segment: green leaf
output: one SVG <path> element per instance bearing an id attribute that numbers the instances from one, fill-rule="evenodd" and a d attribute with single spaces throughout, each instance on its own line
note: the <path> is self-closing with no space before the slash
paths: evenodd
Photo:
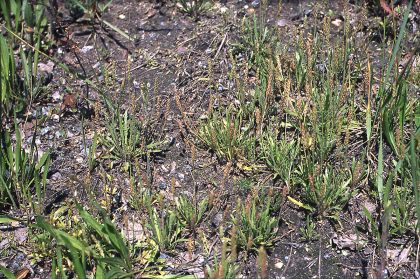
<path id="1" fill-rule="evenodd" d="M 103 225 L 101 224 L 95 219 L 85 210 L 79 205 L 76 206 L 82 218 L 86 223 L 86 224 L 97 232 L 101 238 L 107 239 L 107 237 L 103 232 Z"/>
<path id="2" fill-rule="evenodd" d="M 415 142 L 416 144 L 416 139 L 413 134 L 411 139 L 410 146 L 410 156 L 411 172 L 413 183 L 413 188 L 415 196 L 416 211 L 417 217 L 417 230 L 419 234 L 420 232 L 420 203 L 419 182 L 419 172 L 418 155 L 416 151 Z"/>
<path id="3" fill-rule="evenodd" d="M 31 4 L 29 4 L 27 0 L 24 0 L 22 4 L 24 19 L 26 23 L 27 23 L 29 27 L 34 28 L 35 26 L 34 16 L 34 12 Z"/>
<path id="4" fill-rule="evenodd" d="M 40 171 L 42 167 L 47 165 L 46 163 L 49 158 L 50 154 L 48 150 L 47 152 L 44 152 L 42 156 L 36 165 L 35 169 L 39 171 Z M 44 169 L 44 172 L 48 172 L 47 168 L 45 171 Z"/>
<path id="5" fill-rule="evenodd" d="M 22 220 L 16 218 L 5 215 L 0 215 L 0 224 L 6 224 L 14 222 L 18 222 Z"/>
<path id="6" fill-rule="evenodd" d="M 6 268 L 2 266 L 0 266 L 0 273 L 1 271 L 0 276 L 1 274 L 1 273 L 8 279 L 16 279 L 15 275 L 9 270 Z"/>
<path id="7" fill-rule="evenodd" d="M 382 136 L 380 136 L 379 152 L 378 157 L 378 165 L 376 181 L 376 187 L 378 192 L 379 198 L 381 203 L 383 203 L 383 193 L 384 189 L 383 180 L 383 171 L 384 167 L 383 160 L 383 143 Z"/>

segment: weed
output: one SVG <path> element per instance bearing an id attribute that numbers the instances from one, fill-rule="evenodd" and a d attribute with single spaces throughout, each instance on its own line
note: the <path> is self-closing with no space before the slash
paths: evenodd
<path id="1" fill-rule="evenodd" d="M 146 129 L 141 122 L 128 113 L 128 109 L 121 113 L 119 108 L 116 109 L 110 108 L 107 115 L 107 121 L 106 125 L 107 129 L 107 136 L 102 137 L 102 144 L 106 147 L 109 154 L 107 157 L 113 159 L 120 160 L 125 163 L 133 162 L 143 156 L 163 151 L 159 147 L 163 144 L 160 142 L 154 142 L 150 137 L 151 135 L 146 133 Z"/>
<path id="2" fill-rule="evenodd" d="M 250 191 L 254 185 L 254 183 L 251 179 L 247 178 L 243 178 L 236 182 L 236 184 L 237 188 L 242 192 L 246 193 Z"/>
<path id="3" fill-rule="evenodd" d="M 239 248 L 243 249 L 249 253 L 250 252 L 257 251 L 260 246 L 268 247 L 272 245 L 276 234 L 276 229 L 278 221 L 276 218 L 271 216 L 270 207 L 271 199 L 264 201 L 264 205 L 258 206 L 255 198 L 248 197 L 247 201 L 243 204 L 239 202 L 236 209 L 236 216 L 232 215 L 232 221 L 237 230 L 237 243 Z"/>
<path id="4" fill-rule="evenodd" d="M 22 140 L 20 131 L 16 123 L 14 132 L 16 144 L 13 145 L 10 132 L 5 130 L 1 130 L 0 146 L 2 147 L 0 153 L 0 205 L 3 206 L 11 205 L 15 208 L 19 208 L 29 210 L 34 213 L 40 214 L 42 212 L 45 196 L 46 181 L 49 165 L 49 152 L 46 152 L 38 159 L 38 152 L 35 146 L 35 141 L 36 135 L 33 136 L 31 148 L 29 152 L 25 151 L 22 145 Z"/>
<path id="5" fill-rule="evenodd" d="M 126 39 L 131 40 L 130 36 L 128 35 L 118 27 L 103 19 L 101 14 L 106 11 L 106 10 L 112 2 L 114 0 L 110 0 L 104 3 L 98 0 L 72 0 L 67 3 L 70 13 L 73 17 L 77 18 L 81 17 L 86 13 L 93 23 L 96 20 L 102 23 L 110 28 Z"/>
<path id="6" fill-rule="evenodd" d="M 85 210 L 78 206 L 78 210 L 80 215 L 87 227 L 92 233 L 88 239 L 90 243 L 80 239 L 50 225 L 41 217 L 36 217 L 36 227 L 48 233 L 57 241 L 55 255 L 53 258 L 53 278 L 67 278 L 69 267 L 80 278 L 87 278 L 88 272 L 94 270 L 96 278 L 110 277 L 122 277 L 127 278 L 132 270 L 133 266 L 132 256 L 129 249 L 121 235 L 117 230 L 115 226 L 104 213 L 102 218 L 104 223 L 100 223 Z M 72 265 L 66 266 L 68 260 Z"/>
<path id="7" fill-rule="evenodd" d="M 416 148 L 419 144 L 418 136 L 417 139 L 413 136 L 412 136 L 410 144 L 409 160 L 411 168 L 410 171 L 411 171 L 412 183 L 414 195 L 414 200 L 416 208 L 417 222 L 416 227 L 417 225 L 417 233 L 419 236 L 420 230 L 420 195 L 419 191 L 420 191 L 418 186 L 419 184 L 419 175 L 420 177 L 419 164 L 420 160 Z"/>
<path id="8" fill-rule="evenodd" d="M 178 217 L 181 221 L 184 227 L 185 227 L 191 231 L 194 232 L 202 220 L 206 211 L 207 211 L 209 206 L 208 199 L 204 198 L 201 202 L 192 201 L 184 195 L 180 195 L 182 196 L 177 197 L 175 201 L 176 211 Z"/>
<path id="9" fill-rule="evenodd" d="M 181 11 L 188 14 L 196 19 L 198 18 L 200 14 L 205 12 L 211 8 L 211 4 L 209 0 L 177 0 L 178 6 L 180 7 Z"/>
<path id="10" fill-rule="evenodd" d="M 139 187 L 139 188 L 132 190 L 130 196 L 129 203 L 131 207 L 138 211 L 144 211 L 151 207 L 157 201 L 156 196 L 151 190 L 145 187 Z"/>
<path id="11" fill-rule="evenodd" d="M 18 74 L 17 76 L 16 72 L 16 68 L 14 56 L 12 50 L 8 44 L 5 38 L 0 33 L 0 70 L 1 68 L 0 77 L 0 88 L 1 98 L 0 115 L 4 112 L 7 113 L 11 110 L 13 104 L 12 101 L 13 96 L 11 94 L 20 87 Z"/>
<path id="12" fill-rule="evenodd" d="M 413 182 L 410 178 L 410 175 L 401 173 L 400 176 L 401 178 L 399 182 L 400 185 L 394 185 L 393 189 L 391 194 L 393 198 L 393 206 L 391 210 L 390 227 L 390 236 L 398 236 L 405 235 L 410 232 L 415 233 L 416 229 L 413 221 L 415 216 L 415 196 L 412 187 L 409 186 Z"/>
<path id="13" fill-rule="evenodd" d="M 204 278 L 209 279 L 232 279 L 237 278 L 237 276 L 239 268 L 237 264 L 227 258 L 227 242 L 225 241 L 222 245 L 221 260 L 219 261 L 215 256 L 213 266 L 211 266 L 207 265 L 204 271 L 205 275 Z"/>
<path id="14" fill-rule="evenodd" d="M 288 188 L 291 184 L 291 180 L 292 176 L 293 168 L 296 162 L 295 161 L 299 153 L 299 145 L 294 139 L 288 142 L 284 139 L 278 140 L 274 134 L 270 133 L 266 133 L 263 137 L 261 141 L 261 152 L 266 163 L 269 168 L 275 173 L 275 177 L 280 178 L 286 185 Z"/>
<path id="15" fill-rule="evenodd" d="M 181 235 L 183 231 L 183 225 L 179 220 L 175 212 L 170 210 L 162 211 L 160 215 L 156 209 L 157 208 L 149 208 L 149 221 L 147 225 L 148 228 L 151 232 L 151 237 L 156 243 L 159 247 L 160 251 L 165 252 L 169 252 L 175 248 L 179 243 L 187 241 Z"/>
<path id="16" fill-rule="evenodd" d="M 309 159 L 304 162 L 300 167 L 299 173 L 300 177 L 300 182 L 303 187 L 303 199 L 312 212 L 314 212 L 322 217 L 329 217 L 338 220 L 338 216 L 335 215 L 340 213 L 352 195 L 351 182 L 351 175 L 349 171 L 345 170 L 337 170 L 329 165 L 323 166 L 313 162 Z"/>
<path id="17" fill-rule="evenodd" d="M 2 266 L 0 266 L 0 272 L 1 272 L 0 274 L 6 278 L 9 279 L 14 279 L 16 278 L 14 274 L 8 269 Z"/>
<path id="18" fill-rule="evenodd" d="M 270 57 L 272 49 L 275 47 L 276 42 L 276 38 L 268 27 L 263 20 L 262 16 L 259 20 L 255 14 L 252 19 L 244 18 L 242 24 L 242 33 L 241 40 L 240 44 L 237 44 L 236 47 L 238 51 L 246 53 L 249 62 L 252 67 L 261 71 L 267 72 L 267 59 Z"/>
<path id="19" fill-rule="evenodd" d="M 308 241 L 312 241 L 316 240 L 319 236 L 316 230 L 316 222 L 308 215 L 307 214 L 305 225 L 302 227 L 300 227 L 300 232 L 307 242 Z"/>
<path id="20" fill-rule="evenodd" d="M 1 95 L 1 105 L 0 112 L 8 114 L 13 110 L 15 112 L 20 112 L 27 106 L 32 104 L 36 100 L 40 98 L 43 88 L 43 79 L 37 76 L 37 68 L 39 55 L 35 52 L 20 50 L 20 56 L 22 63 L 22 68 L 18 69 L 15 60 L 14 54 L 6 39 L 0 33 L 0 49 L 1 53 L 0 57 L 1 77 L 0 89 Z"/>
<path id="21" fill-rule="evenodd" d="M 384 271 L 386 267 L 387 258 L 386 251 L 388 247 L 389 238 L 405 234 L 416 226 L 411 213 L 415 205 L 418 217 L 420 213 L 419 207 L 418 182 L 418 156 L 416 152 L 416 138 L 418 138 L 418 123 L 413 115 L 417 109 L 408 100 L 407 78 L 409 73 L 407 68 L 398 73 L 394 63 L 400 51 L 400 45 L 405 32 L 408 16 L 412 2 L 411 0 L 404 14 L 399 33 L 394 45 L 391 57 L 386 65 L 382 70 L 382 74 L 379 85 L 378 92 L 375 96 L 370 96 L 371 86 L 367 86 L 369 94 L 368 99 L 368 108 L 366 118 L 367 122 L 366 126 L 368 145 L 366 153 L 369 158 L 370 147 L 378 143 L 377 163 L 374 159 L 370 160 L 377 165 L 370 179 L 374 180 L 374 196 L 379 202 L 379 215 L 375 216 L 365 209 L 365 213 L 371 233 L 377 244 L 379 255 L 378 277 L 385 277 Z M 385 162 L 386 158 L 384 152 L 387 143 L 395 156 L 391 167 L 387 170 Z M 369 66 L 367 76 L 371 76 Z M 409 184 L 413 184 L 412 193 Z M 373 133 L 376 126 L 377 134 Z M 411 139 L 408 145 L 409 137 Z M 374 109 L 370 109 L 371 105 Z"/>
<path id="22" fill-rule="evenodd" d="M 8 30 L 16 34 L 22 34 L 23 31 L 25 31 L 27 36 L 29 37 L 33 36 L 31 34 L 39 35 L 45 28 L 47 23 L 47 19 L 44 14 L 44 4 L 33 3 L 29 1 L 15 0 L 10 0 L 8 1 L 2 1 L 0 4 L 0 11 L 5 22 L 5 26 L 6 26 Z"/>
<path id="23" fill-rule="evenodd" d="M 19 35 L 24 36 L 26 42 L 37 49 L 41 49 L 42 34 L 46 28 L 47 23 L 47 19 L 44 13 L 44 6 L 39 4 L 33 4 L 28 1 L 12 1 L 2 1 L 0 4 L 0 10 L 6 23 L 5 25 L 9 36 L 5 37 L 0 33 L 0 65 L 1 73 L 0 92 L 1 96 L 0 113 L 4 112 L 8 113 L 12 110 L 16 112 L 20 112 L 28 105 L 30 105 L 41 96 L 44 80 L 38 76 L 38 71 L 39 53 L 32 48 L 26 49 L 21 45 L 19 49 L 19 54 L 21 62 L 21 67 L 17 67 L 14 54 L 12 50 L 15 46 L 15 38 Z"/>
<path id="24" fill-rule="evenodd" d="M 98 138 L 97 133 L 95 133 L 93 138 L 92 143 L 88 151 L 87 157 L 88 159 L 88 164 L 89 172 L 91 172 L 91 174 L 97 165 L 97 153 L 96 155 L 97 150 Z"/>
<path id="25" fill-rule="evenodd" d="M 214 151 L 219 158 L 230 162 L 231 161 L 241 159 L 245 159 L 251 157 L 256 157 L 253 154 L 255 149 L 256 141 L 252 134 L 252 127 L 248 125 L 245 127 L 243 111 L 236 111 L 233 107 L 228 107 L 223 114 L 219 112 L 214 112 L 201 126 L 198 133 L 201 140 Z"/>

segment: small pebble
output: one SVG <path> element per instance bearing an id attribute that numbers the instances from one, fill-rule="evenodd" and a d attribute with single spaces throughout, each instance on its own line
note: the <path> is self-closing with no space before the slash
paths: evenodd
<path id="1" fill-rule="evenodd" d="M 334 20 L 330 23 L 337 27 L 340 27 L 342 23 L 342 20 L 341 20 L 337 18 L 337 19 Z"/>
<path id="2" fill-rule="evenodd" d="M 54 180 L 59 180 L 63 177 L 62 176 L 60 172 L 55 172 L 55 173 L 51 175 L 51 179 Z"/>
<path id="3" fill-rule="evenodd" d="M 120 17 L 118 18 L 124 20 L 126 17 L 124 14 L 121 14 L 117 17 Z"/>
<path id="4" fill-rule="evenodd" d="M 50 128 L 48 127 L 44 127 L 46 128 L 41 129 L 41 135 L 46 135 L 50 130 Z"/>
<path id="5" fill-rule="evenodd" d="M 275 266 L 277 269 L 281 269 L 284 265 L 283 262 L 280 261 L 276 263 Z"/>
<path id="6" fill-rule="evenodd" d="M 59 91 L 55 91 L 52 95 L 51 98 L 52 96 L 53 101 L 58 101 L 62 99 L 62 97 Z"/>
<path id="7" fill-rule="evenodd" d="M 283 27 L 287 26 L 288 21 L 285 19 L 281 19 L 276 22 L 278 23 L 276 23 L 278 27 Z"/>
<path id="8" fill-rule="evenodd" d="M 93 49 L 95 47 L 91 45 L 87 46 L 82 47 L 81 51 L 82 53 L 86 53 Z"/>
<path id="9" fill-rule="evenodd" d="M 159 185 L 159 189 L 162 190 L 166 190 L 167 189 L 167 185 L 165 181 L 160 181 L 158 187 Z"/>

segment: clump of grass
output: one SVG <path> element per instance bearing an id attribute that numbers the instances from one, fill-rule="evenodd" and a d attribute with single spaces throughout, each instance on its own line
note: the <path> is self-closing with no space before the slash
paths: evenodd
<path id="1" fill-rule="evenodd" d="M 84 240 L 79 237 L 71 235 L 62 230 L 55 228 L 44 220 L 42 217 L 37 217 L 36 227 L 50 234 L 56 241 L 56 249 L 52 264 L 53 270 L 53 278 L 67 278 L 71 273 L 75 274 L 80 278 L 86 278 L 89 273 L 93 271 L 96 276 L 129 277 L 133 267 L 133 258 L 125 241 L 114 225 L 107 216 L 103 212 L 102 223 L 97 220 L 85 210 L 78 206 L 79 213 L 88 230 L 91 232 L 90 237 Z"/>
<path id="2" fill-rule="evenodd" d="M 316 240 L 319 236 L 319 235 L 316 230 L 316 223 L 311 216 L 307 215 L 306 218 L 305 225 L 299 228 L 301 234 L 305 239 L 307 241 L 312 241 Z"/>
<path id="3" fill-rule="evenodd" d="M 123 162 L 131 162 L 145 155 L 147 151 L 151 153 L 161 151 L 154 148 L 157 144 L 152 143 L 146 144 L 146 136 L 139 121 L 129 114 L 128 109 L 121 113 L 119 109 L 111 110 L 110 116 L 108 115 L 106 124 L 107 126 L 107 136 L 103 136 L 102 142 L 109 154 L 109 158 L 120 160 Z"/>
<path id="4" fill-rule="evenodd" d="M 176 212 L 169 210 L 162 210 L 159 214 L 156 208 L 149 208 L 149 220 L 147 226 L 151 233 L 150 237 L 152 238 L 159 247 L 160 251 L 165 252 L 171 252 L 179 243 L 187 241 L 187 239 L 182 238 L 182 234 L 184 227 L 178 218 Z"/>
<path id="5" fill-rule="evenodd" d="M 310 161 L 310 159 L 301 165 L 300 178 L 301 184 L 303 187 L 302 197 L 305 202 L 305 204 L 309 206 L 311 211 L 322 217 L 330 217 L 338 220 L 338 216 L 336 214 L 340 213 L 352 195 L 353 190 L 351 188 L 351 175 L 348 170 L 336 169 L 330 165 L 323 166 L 316 162 Z"/>
<path id="6" fill-rule="evenodd" d="M 157 200 L 155 193 L 153 193 L 153 191 L 148 188 L 141 186 L 139 187 L 135 187 L 137 188 L 131 190 L 129 203 L 131 207 L 138 211 L 147 211 L 147 208 L 151 207 Z"/>
<path id="7" fill-rule="evenodd" d="M 180 7 L 181 11 L 191 16 L 196 19 L 200 16 L 199 15 L 207 11 L 211 8 L 211 1 L 207 0 L 177 0 L 178 6 Z"/>
<path id="8" fill-rule="evenodd" d="M 285 183 L 287 187 L 290 187 L 294 167 L 296 163 L 295 161 L 299 153 L 299 143 L 294 140 L 288 141 L 284 139 L 279 139 L 272 133 L 266 133 L 261 140 L 261 152 L 267 166 L 274 172 L 274 176 L 281 179 Z"/>
<path id="9" fill-rule="evenodd" d="M 271 55 L 271 51 L 275 48 L 277 40 L 276 36 L 274 36 L 273 31 L 268 27 L 264 21 L 264 17 L 262 16 L 258 19 L 256 15 L 253 15 L 252 19 L 247 18 L 243 18 L 241 31 L 242 35 L 241 38 L 240 43 L 236 45 L 236 50 L 245 54 L 248 62 L 252 68 L 267 72 L 267 67 L 268 65 L 267 60 Z"/>
<path id="10" fill-rule="evenodd" d="M 199 137 L 210 149 L 214 151 L 219 158 L 226 161 L 243 160 L 249 157 L 253 157 L 252 153 L 254 153 L 256 141 L 252 134 L 253 126 L 245 126 L 245 117 L 243 111 L 238 111 L 232 107 L 228 107 L 223 113 L 217 112 L 213 112 L 211 116 L 202 124 L 198 132 Z"/>
<path id="11" fill-rule="evenodd" d="M 45 199 L 46 181 L 49 167 L 50 157 L 48 151 L 38 158 L 38 152 L 36 148 L 35 141 L 36 135 L 34 135 L 29 153 L 24 148 L 20 131 L 16 123 L 14 131 L 15 145 L 12 141 L 12 136 L 10 132 L 2 128 L 0 130 L 0 144 L 1 148 L 0 153 L 0 208 L 11 206 L 16 209 L 29 210 L 30 213 L 40 214 L 43 210 L 43 206 Z"/>
<path id="12" fill-rule="evenodd" d="M 232 217 L 233 225 L 236 227 L 237 241 L 238 248 L 245 250 L 248 253 L 257 251 L 259 247 L 263 246 L 268 247 L 273 245 L 273 241 L 275 237 L 278 220 L 274 217 L 271 216 L 271 212 L 270 199 L 265 200 L 263 204 L 257 206 L 257 199 L 249 196 L 245 203 L 238 202 L 235 213 Z"/>
<path id="13" fill-rule="evenodd" d="M 117 92 L 121 92 L 121 95 L 116 96 L 107 96 L 103 98 L 106 107 L 104 111 L 105 119 L 106 133 L 101 137 L 100 142 L 105 148 L 104 153 L 104 157 L 123 164 L 124 170 L 132 169 L 136 160 L 143 158 L 150 159 L 151 155 L 162 152 L 167 142 L 162 139 L 162 132 L 157 129 L 164 129 L 166 113 L 162 113 L 162 103 L 160 98 L 156 96 L 156 100 L 151 100 L 151 94 L 157 95 L 157 84 L 154 85 L 153 92 L 150 92 L 148 86 L 141 86 L 138 92 L 129 92 L 127 95 L 130 100 L 130 105 L 124 108 L 121 104 L 121 96 L 127 93 L 127 83 L 131 81 L 129 74 L 120 84 L 115 80 L 110 69 L 104 69 L 105 81 L 105 86 L 115 90 Z"/>
<path id="14" fill-rule="evenodd" d="M 207 265 L 204 271 L 204 278 L 209 279 L 230 279 L 237 278 L 239 267 L 235 262 L 227 257 L 227 241 L 224 241 L 222 245 L 221 257 L 220 262 L 215 256 L 213 265 Z"/>
<path id="15" fill-rule="evenodd" d="M 1 79 L 0 86 L 0 114 L 4 113 L 8 114 L 13 111 L 20 112 L 29 105 L 31 105 L 42 96 L 44 81 L 38 74 L 39 51 L 43 38 L 43 34 L 47 25 L 47 19 L 44 13 L 44 5 L 36 4 L 26 1 L 2 1 L 0 5 L 0 11 L 5 22 L 5 26 L 7 31 L 7 35 L 0 34 L 0 75 Z M 21 38 L 17 36 L 22 36 L 26 43 L 33 47 L 19 46 L 18 52 L 22 67 L 20 68 L 16 65 L 14 52 L 12 51 L 17 43 L 16 38 Z"/>
<path id="16" fill-rule="evenodd" d="M 209 207 L 209 203 L 207 198 L 205 198 L 200 202 L 196 202 L 191 200 L 184 195 L 180 195 L 182 196 L 177 197 L 175 201 L 176 212 L 178 217 L 182 223 L 184 227 L 191 231 L 191 232 L 195 232 L 197 227 L 203 219 L 205 213 Z"/>

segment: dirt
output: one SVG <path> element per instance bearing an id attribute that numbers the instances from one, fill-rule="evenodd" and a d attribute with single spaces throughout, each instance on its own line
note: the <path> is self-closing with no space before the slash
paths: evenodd
<path id="1" fill-rule="evenodd" d="M 130 35 L 132 42 L 109 28 L 81 20 L 66 25 L 63 38 L 67 37 L 67 41 L 57 45 L 53 52 L 57 59 L 64 61 L 81 74 L 102 80 L 101 67 L 115 67 L 115 76 L 121 81 L 128 71 L 134 82 L 130 91 L 140 93 L 135 84 L 148 83 L 151 90 L 150 101 L 155 104 L 158 96 L 162 102 L 161 109 L 165 119 L 158 127 L 159 135 L 168 142 L 166 150 L 152 160 L 150 179 L 153 188 L 158 190 L 169 200 L 173 199 L 170 185 L 175 181 L 177 193 L 192 193 L 195 186 L 200 196 L 207 196 L 211 191 L 227 199 L 219 205 L 219 211 L 209 216 L 210 224 L 204 224 L 203 229 L 212 233 L 217 232 L 219 214 L 235 204 L 237 196 L 247 197 L 248 192 L 237 188 L 239 181 L 244 178 L 262 182 L 266 176 L 231 169 L 226 176 L 226 162 L 217 161 L 216 156 L 195 142 L 183 121 L 182 112 L 186 115 L 192 125 L 196 125 L 197 119 L 207 111 L 210 96 L 215 89 L 222 95 L 222 102 L 229 102 L 234 94 L 234 84 L 227 78 L 231 67 L 229 51 L 238 38 L 242 16 L 258 13 L 258 6 L 253 7 L 256 1 L 228 1 L 224 4 L 216 1 L 212 11 L 200 16 L 198 21 L 184 14 L 172 3 L 160 3 L 130 0 L 114 0 L 108 11 L 103 13 L 103 18 Z M 53 116 L 39 126 L 40 151 L 53 150 L 48 183 L 48 201 L 45 206 L 45 213 L 49 213 L 63 201 L 84 198 L 89 186 L 100 196 L 105 196 L 104 186 L 108 183 L 95 172 L 90 176 L 86 161 L 85 148 L 90 148 L 95 131 L 104 131 L 100 119 L 103 115 L 102 108 L 95 112 L 94 107 L 99 97 L 96 91 L 79 80 L 67 78 L 67 74 L 57 67 L 53 70 L 53 79 L 49 87 L 48 102 L 37 105 L 48 115 Z M 318 237 L 311 241 L 306 241 L 299 230 L 305 225 L 305 214 L 293 204 L 284 200 L 280 213 L 278 240 L 269 250 L 269 278 L 372 278 L 376 267 L 375 244 L 371 239 L 362 247 L 340 247 L 334 239 L 355 234 L 365 221 L 359 208 L 342 213 L 339 225 L 324 221 L 318 223 Z M 294 39 L 303 22 L 304 14 L 308 15 L 310 22 L 315 22 L 313 17 L 314 1 L 284 1 L 282 11 L 278 16 L 277 1 L 270 1 L 267 17 L 268 22 L 285 42 Z M 129 188 L 126 177 L 120 170 L 108 166 L 105 171 L 112 176 L 114 186 L 122 193 L 121 202 L 113 213 L 115 223 L 122 225 L 125 216 L 136 216 L 137 212 L 127 207 Z M 406 263 L 395 267 L 394 278 L 415 278 L 412 259 Z M 50 266 L 47 261 L 32 267 L 34 271 L 31 278 L 47 278 Z M 28 263 L 28 258 L 23 253 L 14 253 L 8 261 L 14 270 Z M 251 258 L 243 267 L 243 278 L 256 278 L 255 258 Z M 339 1 L 332 1 L 324 12 L 330 10 L 339 19 L 342 12 Z M 360 6 L 350 4 L 355 26 L 359 20 L 370 21 L 362 18 Z M 62 104 L 65 94 L 75 95 L 77 103 L 74 108 Z M 216 81 L 218 88 L 211 88 L 208 81 L 210 62 L 212 66 L 212 78 Z M 184 250 L 171 261 L 187 262 Z M 360 199 L 366 199 L 367 194 L 363 193 L 350 200 L 350 207 Z M 68 17 L 68 12 L 61 2 L 59 12 L 63 12 L 63 18 Z M 29 127 L 26 131 L 25 138 L 29 139 L 34 130 Z M 120 96 L 127 107 L 130 101 L 129 96 Z M 181 112 L 176 100 L 178 95 L 184 111 Z M 283 187 L 270 179 L 268 183 L 276 187 Z M 197 246 L 194 253 L 199 256 L 202 248 Z M 226 8 L 229 16 L 223 15 L 220 8 Z M 146 169 L 145 162 L 141 162 L 142 168 Z M 132 60 L 127 62 L 129 54 Z M 86 139 L 84 143 L 83 127 Z"/>

